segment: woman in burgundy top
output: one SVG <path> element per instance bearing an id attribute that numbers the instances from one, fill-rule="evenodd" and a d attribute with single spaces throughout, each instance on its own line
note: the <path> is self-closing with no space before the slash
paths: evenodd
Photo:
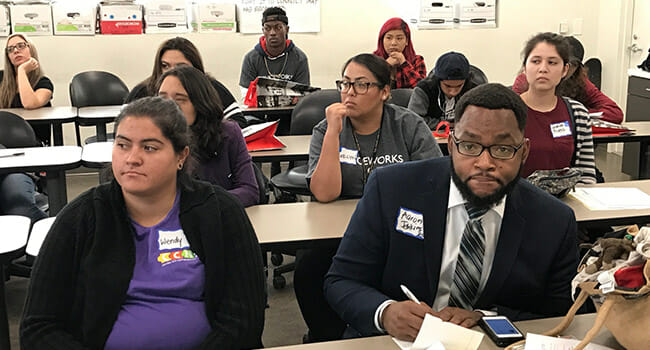
<path id="1" fill-rule="evenodd" d="M 610 98 L 604 94 L 588 79 L 586 71 L 582 63 L 584 55 L 584 49 L 581 43 L 575 38 L 571 36 L 566 38 L 569 43 L 571 49 L 570 54 L 569 69 L 566 77 L 560 83 L 557 88 L 558 95 L 573 98 L 587 107 L 590 113 L 602 112 L 601 120 L 619 124 L 623 121 L 623 113 L 619 106 Z M 528 84 L 525 73 L 521 73 L 516 79 L 512 87 L 514 91 L 520 94 L 528 90 Z"/>
<path id="2" fill-rule="evenodd" d="M 569 71 L 569 44 L 563 36 L 548 32 L 535 35 L 527 43 L 524 49 L 524 72 L 530 88 L 520 96 L 529 108 L 525 136 L 531 140 L 531 144 L 529 156 L 522 170 L 522 176 L 526 177 L 536 170 L 560 169 L 566 167 L 574 167 L 582 172 L 580 183 L 596 183 L 591 121 L 586 108 L 579 102 L 572 99 L 557 96 L 557 86 Z"/>
<path id="3" fill-rule="evenodd" d="M 395 17 L 390 19 L 381 27 L 378 39 L 377 48 L 373 53 L 378 56 L 383 58 L 388 62 L 391 67 L 391 88 L 414 88 L 419 81 L 425 78 L 427 74 L 424 59 L 421 55 L 416 55 L 411 38 L 410 30 L 406 22 L 399 18 Z"/>

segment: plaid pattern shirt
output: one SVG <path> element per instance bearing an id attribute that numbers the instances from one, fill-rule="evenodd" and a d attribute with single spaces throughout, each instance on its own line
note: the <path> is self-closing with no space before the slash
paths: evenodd
<path id="1" fill-rule="evenodd" d="M 398 68 L 395 74 L 395 88 L 414 88 L 418 82 L 426 77 L 427 73 L 424 59 L 421 55 L 416 55 L 413 64 L 407 61 Z"/>

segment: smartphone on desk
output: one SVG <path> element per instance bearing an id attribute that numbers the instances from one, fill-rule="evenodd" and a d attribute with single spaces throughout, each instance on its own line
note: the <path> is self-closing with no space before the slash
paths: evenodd
<path id="1" fill-rule="evenodd" d="M 483 330 L 492 340 L 497 346 L 504 347 L 520 340 L 525 339 L 523 335 L 509 319 L 505 316 L 484 316 L 479 321 L 479 325 Z"/>

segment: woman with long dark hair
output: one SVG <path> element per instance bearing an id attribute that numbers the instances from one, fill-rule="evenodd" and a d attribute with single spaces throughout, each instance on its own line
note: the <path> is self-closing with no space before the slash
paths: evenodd
<path id="1" fill-rule="evenodd" d="M 198 162 L 195 174 L 198 178 L 221 186 L 240 199 L 244 206 L 256 205 L 259 200 L 259 192 L 254 172 L 253 165 L 240 129 L 236 123 L 223 119 L 224 112 L 218 95 L 207 76 L 193 66 L 181 65 L 162 74 L 156 87 L 159 96 L 174 100 L 183 112 L 192 132 L 194 144 L 192 155 Z"/>
<path id="2" fill-rule="evenodd" d="M 200 54 L 196 46 L 188 39 L 181 37 L 176 37 L 164 41 L 160 46 L 155 56 L 153 70 L 150 76 L 142 82 L 134 87 L 126 98 L 124 103 L 128 103 L 136 99 L 147 96 L 154 96 L 157 94 L 156 85 L 161 75 L 167 71 L 181 65 L 190 65 L 205 74 L 203 62 Z M 245 127 L 247 123 L 238 104 L 233 96 L 226 87 L 214 78 L 209 77 L 210 82 L 217 92 L 223 105 L 224 115 L 224 119 L 231 119 L 237 122 L 241 127 Z"/>
<path id="3" fill-rule="evenodd" d="M 592 113 L 602 112 L 601 120 L 619 124 L 623 121 L 623 113 L 621 109 L 614 101 L 599 90 L 588 78 L 587 71 L 582 62 L 584 57 L 584 49 L 581 43 L 575 37 L 570 36 L 566 38 L 570 46 L 569 68 L 566 77 L 562 79 L 557 88 L 557 95 L 571 98 L 581 103 Z M 526 76 L 523 72 L 517 76 L 512 88 L 516 92 L 520 94 L 528 90 L 528 83 Z"/>
<path id="4" fill-rule="evenodd" d="M 526 43 L 523 53 L 523 69 L 529 86 L 528 90 L 520 95 L 528 107 L 528 117 L 524 135 L 531 140 L 531 145 L 528 158 L 522 169 L 522 176 L 526 177 L 536 170 L 548 170 L 575 167 L 582 172 L 581 183 L 596 183 L 596 177 L 591 124 L 587 109 L 576 100 L 559 96 L 557 90 L 558 86 L 569 70 L 569 44 L 563 36 L 548 32 L 535 35 Z"/>

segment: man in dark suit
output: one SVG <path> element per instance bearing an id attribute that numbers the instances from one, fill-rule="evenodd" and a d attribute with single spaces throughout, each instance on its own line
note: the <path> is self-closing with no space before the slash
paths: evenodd
<path id="1" fill-rule="evenodd" d="M 466 327 L 473 327 L 483 314 L 500 314 L 518 320 L 561 315 L 571 306 L 570 283 L 577 265 L 576 221 L 572 210 L 560 201 L 519 178 L 519 172 L 528 155 L 530 144 L 524 136 L 527 108 L 517 94 L 499 84 L 486 84 L 469 91 L 457 104 L 454 131 L 448 138 L 449 157 L 407 163 L 379 168 L 373 172 L 343 238 L 325 281 L 325 292 L 328 302 L 349 325 L 346 336 L 368 336 L 386 332 L 400 339 L 414 340 L 426 313 Z M 407 286 L 422 303 L 409 301 L 400 288 L 401 284 Z"/>

